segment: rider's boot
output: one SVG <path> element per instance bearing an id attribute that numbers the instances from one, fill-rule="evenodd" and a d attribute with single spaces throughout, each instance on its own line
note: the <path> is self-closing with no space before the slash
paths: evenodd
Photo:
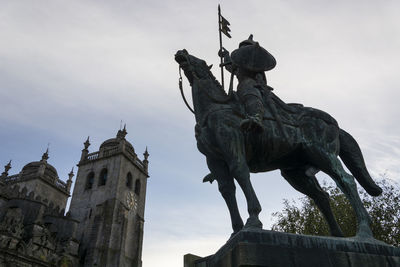
<path id="1" fill-rule="evenodd" d="M 240 126 L 243 131 L 251 131 L 258 132 L 258 133 L 263 131 L 263 125 L 262 125 L 264 109 L 263 104 L 260 98 L 254 95 L 247 95 L 244 100 L 245 110 L 247 114 L 247 117 L 243 120 L 241 121 Z"/>

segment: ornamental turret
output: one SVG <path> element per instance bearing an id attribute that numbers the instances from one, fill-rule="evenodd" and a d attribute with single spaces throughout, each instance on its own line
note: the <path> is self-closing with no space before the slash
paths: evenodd
<path id="1" fill-rule="evenodd" d="M 47 147 L 40 160 L 31 162 L 25 165 L 18 174 L 8 175 L 8 172 L 11 167 L 11 161 L 5 166 L 5 170 L 2 175 L 1 180 L 5 185 L 6 187 L 10 188 L 14 186 L 19 186 L 19 188 L 26 188 L 27 191 L 25 195 L 33 194 L 41 198 L 43 202 L 49 203 L 54 207 L 58 207 L 60 210 L 65 208 L 69 196 L 69 190 L 67 190 L 67 183 L 59 179 L 57 171 L 48 161 L 49 157 L 49 150 Z"/>
<path id="2" fill-rule="evenodd" d="M 7 177 L 8 176 L 8 172 L 11 168 L 11 159 L 8 164 L 4 166 L 4 170 L 5 169 L 1 176 L 3 178 Z"/>
<path id="3" fill-rule="evenodd" d="M 68 175 L 69 177 L 66 183 L 66 188 L 69 193 L 71 188 L 72 183 L 72 179 L 74 176 L 73 168 L 74 170 L 73 166 L 71 171 Z"/>
<path id="4" fill-rule="evenodd" d="M 80 161 L 82 161 L 86 160 L 87 156 L 89 152 L 88 147 L 90 146 L 89 137 L 89 135 L 87 139 L 84 143 L 84 149 L 82 149 L 81 157 Z"/>
<path id="5" fill-rule="evenodd" d="M 47 163 L 48 158 L 49 160 L 49 150 L 48 147 L 43 155 L 42 154 L 41 162 L 46 162 Z"/>
<path id="6" fill-rule="evenodd" d="M 44 176 L 47 165 L 47 161 L 49 158 L 49 149 L 47 148 L 45 152 L 45 154 L 44 152 L 40 161 L 40 165 L 38 171 L 38 175 L 40 176 Z M 52 176 L 51 179 L 56 178 Z"/>
<path id="7" fill-rule="evenodd" d="M 149 163 L 148 159 L 149 155 L 147 147 L 147 145 L 144 154 L 143 152 L 144 157 L 143 164 L 147 173 L 148 170 L 148 163 Z"/>

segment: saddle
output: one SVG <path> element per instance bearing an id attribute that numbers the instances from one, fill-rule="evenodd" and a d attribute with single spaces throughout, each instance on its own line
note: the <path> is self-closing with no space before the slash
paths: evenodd
<path id="1" fill-rule="evenodd" d="M 338 126 L 337 121 L 327 113 L 321 110 L 309 107 L 305 107 L 304 105 L 297 103 L 286 103 L 283 101 L 276 95 L 272 92 L 273 88 L 268 86 L 267 85 L 267 89 L 259 89 L 261 93 L 262 97 L 262 101 L 264 106 L 263 120 L 277 121 L 282 124 L 297 127 L 301 125 L 303 121 L 311 118 L 320 119 L 326 123 Z M 235 114 L 236 114 L 242 118 L 246 118 L 246 114 L 244 108 L 239 99 L 236 93 L 234 91 L 232 100 L 230 104 Z"/>

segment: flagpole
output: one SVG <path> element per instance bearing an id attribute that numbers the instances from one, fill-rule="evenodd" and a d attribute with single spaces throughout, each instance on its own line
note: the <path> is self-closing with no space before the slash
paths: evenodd
<path id="1" fill-rule="evenodd" d="M 219 40 L 220 52 L 222 49 L 222 40 L 221 23 L 221 12 L 220 5 L 218 5 L 218 18 L 219 36 Z M 225 90 L 224 87 L 224 74 L 223 67 L 224 69 L 223 62 L 223 55 L 220 55 L 220 59 L 221 77 L 221 81 L 222 89 Z"/>

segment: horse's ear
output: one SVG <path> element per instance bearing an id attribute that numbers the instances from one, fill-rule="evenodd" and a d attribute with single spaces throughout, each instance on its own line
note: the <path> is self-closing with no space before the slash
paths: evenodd
<path id="1" fill-rule="evenodd" d="M 212 64 L 207 67 L 210 69 L 210 71 L 213 66 L 213 64 Z"/>

